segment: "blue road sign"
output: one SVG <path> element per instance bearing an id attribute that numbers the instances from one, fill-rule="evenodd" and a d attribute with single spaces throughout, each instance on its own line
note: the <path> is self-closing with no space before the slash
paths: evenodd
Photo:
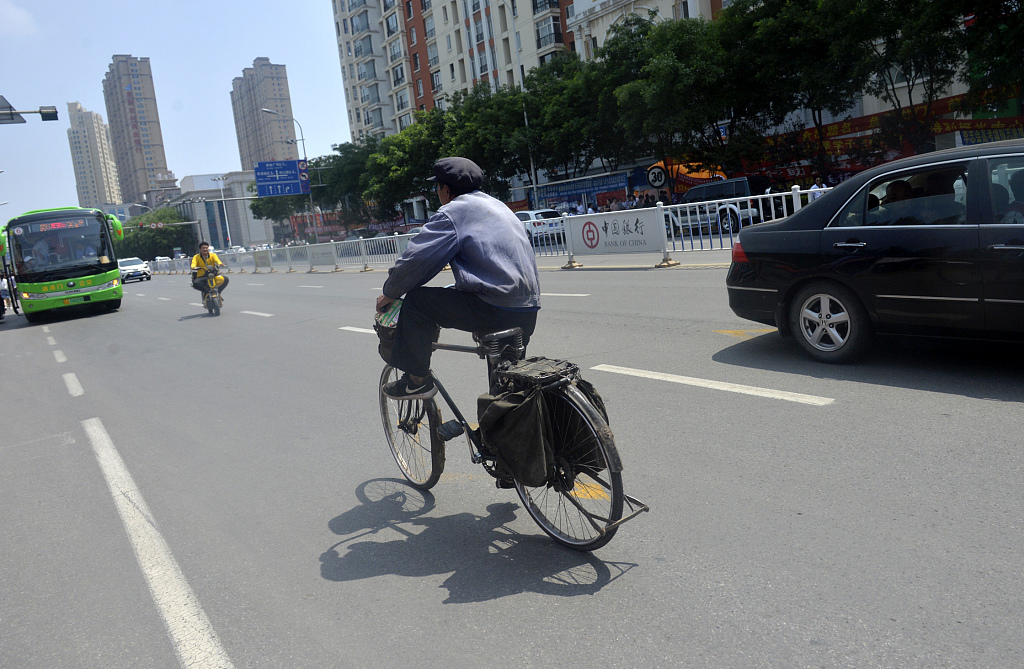
<path id="1" fill-rule="evenodd" d="M 269 161 L 256 163 L 255 174 L 258 197 L 305 194 L 309 193 L 309 181 L 306 161 Z"/>

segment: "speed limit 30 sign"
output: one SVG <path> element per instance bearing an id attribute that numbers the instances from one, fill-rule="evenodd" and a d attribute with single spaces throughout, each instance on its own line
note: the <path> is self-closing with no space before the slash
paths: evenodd
<path id="1" fill-rule="evenodd" d="M 647 181 L 652 188 L 659 189 L 665 185 L 668 177 L 666 170 L 662 167 L 658 165 L 654 165 L 648 169 L 646 175 Z"/>

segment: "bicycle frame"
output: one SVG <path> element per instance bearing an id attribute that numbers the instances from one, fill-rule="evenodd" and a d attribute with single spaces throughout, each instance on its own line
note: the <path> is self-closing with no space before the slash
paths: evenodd
<path id="1" fill-rule="evenodd" d="M 487 361 L 488 379 L 489 388 L 495 383 L 497 366 L 507 353 L 513 355 L 515 360 L 521 359 L 525 354 L 525 347 L 522 342 L 522 330 L 518 327 L 483 336 L 475 347 L 434 342 L 432 346 L 433 350 L 443 350 L 476 354 Z M 451 428 L 445 429 L 446 423 L 441 426 L 442 437 L 447 441 L 465 432 L 469 439 L 471 461 L 475 464 L 481 464 L 488 457 L 482 454 L 483 449 L 479 430 L 472 428 L 436 375 L 431 371 L 434 382 L 446 403 L 456 417 L 460 431 L 455 431 Z M 502 346 L 501 341 L 514 337 L 513 344 Z"/>

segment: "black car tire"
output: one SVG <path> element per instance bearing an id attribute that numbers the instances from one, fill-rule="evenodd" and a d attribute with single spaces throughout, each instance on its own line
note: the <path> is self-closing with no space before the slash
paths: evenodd
<path id="1" fill-rule="evenodd" d="M 731 228 L 733 235 L 739 232 L 741 228 L 741 223 L 740 218 L 736 212 L 730 210 L 729 215 L 729 219 Z"/>
<path id="2" fill-rule="evenodd" d="M 837 364 L 850 362 L 861 356 L 869 346 L 872 332 L 867 313 L 857 296 L 847 288 L 835 282 L 822 281 L 809 284 L 800 290 L 790 302 L 789 322 L 793 335 L 801 347 L 813 358 L 822 362 Z"/>

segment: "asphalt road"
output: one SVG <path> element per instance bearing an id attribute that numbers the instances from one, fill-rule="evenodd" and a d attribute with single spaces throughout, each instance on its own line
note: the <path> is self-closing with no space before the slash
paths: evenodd
<path id="1" fill-rule="evenodd" d="M 530 353 L 576 361 L 605 398 L 624 467 L 625 490 L 653 506 L 593 555 L 561 550 L 535 526 L 512 491 L 497 490 L 483 471 L 470 464 L 461 441 L 449 442 L 447 472 L 430 495 L 405 486 L 386 447 L 378 414 L 376 337 L 366 332 L 384 273 L 232 274 L 222 317 L 208 318 L 182 275 L 128 285 L 120 312 L 59 318 L 35 326 L 12 314 L 0 327 L 0 665 L 7 669 L 49 667 L 594 667 L 1013 667 L 1024 657 L 1021 407 L 1024 369 L 1013 348 L 889 341 L 856 366 L 814 364 L 776 333 L 735 317 L 727 307 L 722 253 L 680 257 L 689 267 L 659 270 L 614 258 L 584 258 L 584 270 L 557 271 L 561 258 L 542 261 L 543 310 Z M 468 413 L 484 387 L 482 361 L 464 354 L 439 352 L 432 366 Z M 464 335 L 445 332 L 444 341 L 464 342 Z"/>

